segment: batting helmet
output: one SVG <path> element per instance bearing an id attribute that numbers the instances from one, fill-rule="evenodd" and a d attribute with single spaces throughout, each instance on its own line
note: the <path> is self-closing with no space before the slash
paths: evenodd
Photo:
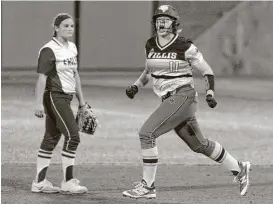
<path id="1" fill-rule="evenodd" d="M 174 20 L 172 26 L 174 34 L 178 29 L 179 25 L 180 25 L 179 20 L 180 19 L 178 11 L 172 6 L 170 5 L 162 5 L 158 7 L 153 16 L 153 24 L 155 29 L 156 29 L 155 24 L 157 18 L 161 16 L 167 16 Z"/>

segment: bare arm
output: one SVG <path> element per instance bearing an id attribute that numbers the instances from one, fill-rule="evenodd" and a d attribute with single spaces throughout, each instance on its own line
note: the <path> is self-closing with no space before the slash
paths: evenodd
<path id="1" fill-rule="evenodd" d="M 35 115 L 40 118 L 42 118 L 44 114 L 43 100 L 43 96 L 45 89 L 47 77 L 46 75 L 39 73 L 39 75 L 36 83 L 35 90 L 36 99 L 35 110 Z"/>
<path id="2" fill-rule="evenodd" d="M 148 84 L 149 80 L 149 75 L 147 70 L 145 69 L 142 73 L 140 77 L 138 78 L 134 84 L 135 85 L 138 87 L 143 87 Z"/>
<path id="3" fill-rule="evenodd" d="M 80 77 L 78 72 L 77 70 L 75 75 L 76 85 L 76 96 L 79 102 L 79 105 L 80 107 L 85 105 L 85 102 L 82 90 L 81 82 Z"/>
<path id="4" fill-rule="evenodd" d="M 43 104 L 43 96 L 46 84 L 47 76 L 43 74 L 39 74 L 38 79 L 36 83 L 35 91 L 36 97 L 36 105 L 38 105 L 42 106 Z"/>
<path id="5" fill-rule="evenodd" d="M 138 93 L 138 89 L 141 87 L 144 87 L 149 81 L 149 77 L 147 69 L 145 69 L 142 73 L 141 75 L 132 86 L 129 86 L 126 90 L 126 94 L 129 98 L 133 99 L 136 94 Z"/>
<path id="6" fill-rule="evenodd" d="M 146 65 L 144 70 L 140 76 L 135 82 L 134 84 L 128 87 L 127 87 L 126 91 L 126 95 L 131 99 L 133 99 L 136 94 L 138 93 L 138 89 L 143 87 L 148 84 L 150 76 L 149 78 L 149 71 L 147 67 L 147 62 L 146 60 Z M 146 54 L 146 49 L 145 52 Z"/>

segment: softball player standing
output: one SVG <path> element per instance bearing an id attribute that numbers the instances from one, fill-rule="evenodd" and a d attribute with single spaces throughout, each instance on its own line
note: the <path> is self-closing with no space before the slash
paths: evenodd
<path id="1" fill-rule="evenodd" d="M 31 190 L 32 192 L 57 193 L 61 191 L 70 194 L 82 194 L 87 192 L 87 188 L 83 186 L 79 185 L 79 180 L 73 177 L 73 169 L 75 161 L 76 151 L 80 141 L 78 129 L 70 104 L 75 93 L 78 99 L 80 107 L 85 105 L 77 64 L 77 49 L 74 43 L 68 40 L 74 34 L 74 22 L 71 16 L 65 13 L 60 13 L 54 19 L 54 31 L 53 38 L 39 50 L 39 54 L 37 71 L 39 75 L 36 86 L 36 100 L 35 115 L 40 118 L 44 116 L 44 111 L 46 116 L 45 125 L 45 133 L 39 149 L 37 160 L 37 174 L 35 180 L 33 181 Z M 60 139 L 62 133 L 65 137 L 61 158 L 64 177 L 60 188 L 54 186 L 46 178 L 46 173 L 49 166 L 53 151 Z"/>

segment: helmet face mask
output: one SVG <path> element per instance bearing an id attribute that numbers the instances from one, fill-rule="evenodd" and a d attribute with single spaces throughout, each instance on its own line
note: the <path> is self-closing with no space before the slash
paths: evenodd
<path id="1" fill-rule="evenodd" d="M 179 26 L 179 15 L 177 10 L 173 7 L 169 5 L 162 5 L 158 7 L 153 16 L 153 22 L 154 28 L 159 35 L 166 35 L 170 33 L 172 33 L 176 34 Z M 164 29 L 163 27 L 164 25 Z"/>
<path id="2" fill-rule="evenodd" d="M 155 28 L 158 34 L 159 35 L 164 36 L 170 33 L 173 33 L 173 26 L 174 20 L 167 16 L 161 16 L 157 18 L 156 17 L 155 24 Z"/>

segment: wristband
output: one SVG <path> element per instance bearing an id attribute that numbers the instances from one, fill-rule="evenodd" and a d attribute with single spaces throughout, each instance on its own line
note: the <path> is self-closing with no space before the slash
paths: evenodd
<path id="1" fill-rule="evenodd" d="M 214 75 L 211 75 L 207 74 L 203 77 L 205 77 L 205 87 L 206 91 L 211 90 L 214 92 L 214 84 L 215 86 L 214 79 Z"/>

